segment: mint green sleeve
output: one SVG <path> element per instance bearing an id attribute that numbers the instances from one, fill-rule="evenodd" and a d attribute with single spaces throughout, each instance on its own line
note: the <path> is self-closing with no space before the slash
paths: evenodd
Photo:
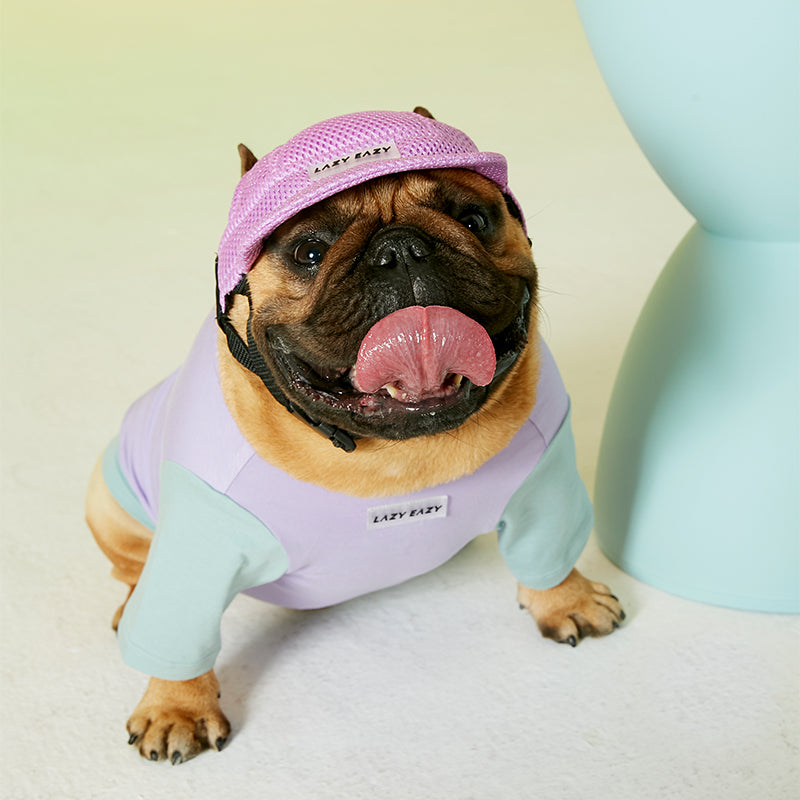
<path id="1" fill-rule="evenodd" d="M 212 668 L 221 646 L 220 623 L 224 611 L 239 591 L 279 579 L 288 570 L 288 558 L 282 546 L 261 521 L 249 512 L 184 468 L 172 462 L 162 464 L 160 487 L 160 506 L 155 535 L 142 576 L 125 609 L 118 632 L 123 659 L 129 666 L 153 676 L 169 680 L 186 680 L 202 674 Z"/>
<path id="2" fill-rule="evenodd" d="M 569 413 L 535 468 L 508 502 L 497 529 L 499 549 L 512 573 L 520 583 L 529 588 L 540 590 L 551 588 L 561 583 L 570 572 L 585 546 L 593 525 L 592 507 L 584 485 L 578 473 L 575 456 L 575 447 Z"/>

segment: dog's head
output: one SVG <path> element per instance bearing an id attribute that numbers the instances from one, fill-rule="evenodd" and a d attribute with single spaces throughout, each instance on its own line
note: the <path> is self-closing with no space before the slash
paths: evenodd
<path id="1" fill-rule="evenodd" d="M 309 419 L 355 436 L 398 440 L 438 433 L 462 426 L 502 385 L 525 347 L 536 300 L 536 273 L 520 212 L 503 183 L 460 165 L 409 170 L 400 156 L 395 163 L 375 162 L 385 173 L 346 185 L 352 176 L 346 169 L 320 179 L 345 186 L 287 217 L 254 244 L 238 240 L 251 265 L 232 290 L 221 281 L 220 318 L 229 319 L 248 347 L 247 363 L 282 402 Z M 256 159 L 242 148 L 243 172 L 251 171 Z M 382 148 L 399 146 L 386 138 Z M 318 169 L 335 158 L 305 168 Z"/>

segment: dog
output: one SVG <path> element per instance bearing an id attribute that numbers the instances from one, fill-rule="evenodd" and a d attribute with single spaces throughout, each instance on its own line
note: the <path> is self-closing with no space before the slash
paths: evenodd
<path id="1" fill-rule="evenodd" d="M 538 282 L 523 214 L 508 186 L 505 158 L 478 150 L 470 138 L 418 108 L 413 112 L 360 112 L 317 123 L 259 160 L 240 144 L 241 175 L 217 256 L 217 303 L 182 367 L 135 403 L 91 476 L 85 516 L 93 535 L 130 592 L 113 619 L 124 661 L 153 677 L 128 722 L 129 742 L 147 759 L 181 763 L 208 748 L 222 750 L 231 735 L 214 670 L 222 612 L 239 591 L 290 608 L 322 608 L 408 579 L 438 567 L 478 534 L 497 530 L 500 550 L 519 583 L 517 602 L 531 613 L 544 636 L 575 646 L 582 637 L 608 635 L 625 617 L 611 590 L 582 576 L 574 567 L 592 527 L 591 505 L 577 472 L 566 391 L 537 328 Z"/>

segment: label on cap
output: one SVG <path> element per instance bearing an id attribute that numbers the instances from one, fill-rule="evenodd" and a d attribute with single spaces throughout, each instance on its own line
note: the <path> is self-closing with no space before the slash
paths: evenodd
<path id="1" fill-rule="evenodd" d="M 368 509 L 367 518 L 367 529 L 375 529 L 438 518 L 443 518 L 447 516 L 448 502 L 448 496 L 444 495 L 400 503 L 373 507 Z"/>
<path id="2" fill-rule="evenodd" d="M 389 142 L 349 153 L 308 168 L 308 175 L 311 180 L 316 180 L 332 174 L 340 173 L 369 162 L 397 159 L 402 156 L 394 142 Z"/>

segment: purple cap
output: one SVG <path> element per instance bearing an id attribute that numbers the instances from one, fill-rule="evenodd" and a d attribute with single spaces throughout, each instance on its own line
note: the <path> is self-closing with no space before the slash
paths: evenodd
<path id="1" fill-rule="evenodd" d="M 235 191 L 226 228 L 218 249 L 218 277 L 220 302 L 224 312 L 225 297 L 249 270 L 259 255 L 262 243 L 277 227 L 300 211 L 343 190 L 380 176 L 414 170 L 452 167 L 472 170 L 490 179 L 508 194 L 506 160 L 501 154 L 479 151 L 471 139 L 459 130 L 416 113 L 375 111 L 340 116 L 311 126 L 260 159 L 241 179 Z"/>

